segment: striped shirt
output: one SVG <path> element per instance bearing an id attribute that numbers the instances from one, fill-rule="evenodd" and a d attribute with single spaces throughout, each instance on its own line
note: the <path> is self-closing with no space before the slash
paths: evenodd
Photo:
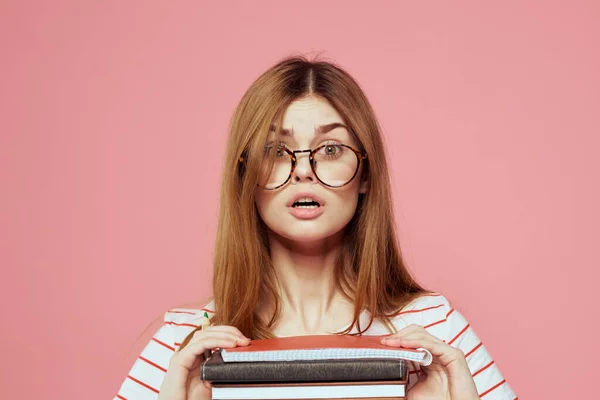
<path id="1" fill-rule="evenodd" d="M 502 375 L 488 352 L 470 325 L 460 313 L 452 308 L 448 300 L 442 294 L 429 294 L 415 299 L 400 311 L 392 320 L 397 331 L 411 324 L 423 326 L 428 332 L 449 344 L 463 351 L 480 397 L 485 400 L 517 400 L 516 396 Z M 171 357 L 191 331 L 206 322 L 214 313 L 214 303 L 210 302 L 204 309 L 173 309 L 164 314 L 164 324 L 156 333 L 140 354 L 113 400 L 156 400 Z M 389 333 L 381 321 L 375 320 L 364 335 L 383 335 Z M 415 384 L 420 373 L 418 365 L 408 362 L 409 373 L 408 390 Z M 369 317 L 366 311 L 361 316 L 361 326 L 367 326 Z"/>

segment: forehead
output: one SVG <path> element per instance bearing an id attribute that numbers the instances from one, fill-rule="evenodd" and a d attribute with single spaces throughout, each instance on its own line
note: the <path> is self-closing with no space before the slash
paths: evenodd
<path id="1" fill-rule="evenodd" d="M 291 132 L 293 136 L 300 135 L 315 134 L 315 127 L 337 122 L 343 124 L 343 119 L 336 109 L 332 107 L 328 101 L 322 98 L 313 96 L 308 96 L 294 101 L 289 105 L 284 114 L 282 124 L 282 128 Z"/>

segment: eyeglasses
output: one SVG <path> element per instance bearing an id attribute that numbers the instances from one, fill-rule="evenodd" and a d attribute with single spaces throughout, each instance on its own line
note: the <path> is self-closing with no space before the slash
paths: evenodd
<path id="1" fill-rule="evenodd" d="M 314 149 L 298 150 L 293 151 L 284 146 L 280 146 L 276 149 L 276 153 L 272 155 L 273 145 L 266 145 L 260 170 L 259 185 L 265 189 L 272 190 L 280 188 L 290 180 L 297 164 L 296 154 L 309 153 L 309 160 L 311 168 L 314 174 L 321 183 L 329 187 L 336 188 L 343 187 L 352 181 L 357 174 L 361 161 L 367 159 L 367 154 L 344 144 L 324 144 Z"/>

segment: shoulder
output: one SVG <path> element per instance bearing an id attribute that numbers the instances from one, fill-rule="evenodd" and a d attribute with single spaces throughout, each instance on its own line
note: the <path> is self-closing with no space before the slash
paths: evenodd
<path id="1" fill-rule="evenodd" d="M 470 328 L 470 324 L 466 320 L 461 313 L 456 310 L 449 299 L 441 293 L 425 293 L 418 296 L 410 302 L 404 307 L 392 318 L 392 322 L 397 330 L 401 329 L 409 325 L 414 324 L 424 327 L 429 333 L 450 344 L 459 341 L 464 333 Z"/>
<path id="2" fill-rule="evenodd" d="M 442 294 L 438 292 L 425 292 L 418 295 L 404 307 L 399 311 L 407 313 L 412 310 L 417 310 L 421 308 L 430 308 L 432 309 L 451 305 L 450 304 L 450 300 Z"/>
<path id="3" fill-rule="evenodd" d="M 191 308 L 173 308 L 164 313 L 164 325 L 171 331 L 172 339 L 175 348 L 179 347 L 181 343 L 189 333 L 203 325 L 207 325 L 215 313 L 214 306 L 214 301 L 211 301 L 204 305 Z"/>
<path id="4" fill-rule="evenodd" d="M 445 296 L 440 293 L 425 293 L 419 295 L 402 308 L 392 319 L 395 326 L 399 329 L 412 324 L 420 325 L 427 328 L 431 328 L 444 323 L 453 310 L 449 300 Z"/>

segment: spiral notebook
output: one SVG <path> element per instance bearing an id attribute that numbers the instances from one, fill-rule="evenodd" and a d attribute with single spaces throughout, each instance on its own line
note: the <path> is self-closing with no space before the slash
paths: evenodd
<path id="1" fill-rule="evenodd" d="M 284 337 L 256 340 L 251 340 L 249 345 L 222 350 L 221 355 L 225 363 L 232 362 L 269 362 L 302 360 L 353 359 L 376 359 L 393 358 L 416 362 L 423 365 L 429 365 L 432 360 L 432 354 L 426 349 L 413 349 L 390 347 L 380 343 L 382 336 L 323 335 L 307 335 L 303 336 Z"/>

